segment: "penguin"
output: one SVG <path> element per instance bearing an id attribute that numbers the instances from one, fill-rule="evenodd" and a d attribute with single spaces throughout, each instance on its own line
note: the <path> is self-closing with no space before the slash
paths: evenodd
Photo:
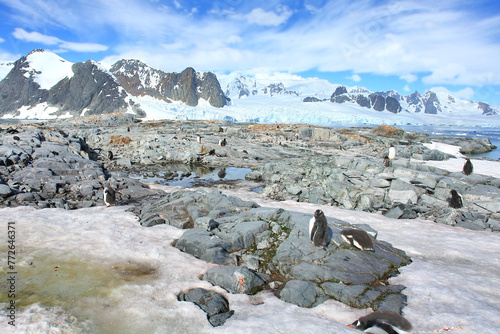
<path id="1" fill-rule="evenodd" d="M 399 314 L 393 311 L 376 311 L 358 319 L 348 326 L 369 333 L 378 333 L 397 334 L 408 333 L 412 330 L 412 326 L 410 322 L 405 318 Z"/>
<path id="2" fill-rule="evenodd" d="M 109 185 L 105 187 L 103 191 L 103 196 L 104 202 L 107 208 L 108 207 L 116 204 L 115 194 L 115 190 L 110 186 Z"/>
<path id="3" fill-rule="evenodd" d="M 203 138 L 199 135 L 196 136 L 197 143 L 201 143 L 202 139 Z"/>
<path id="4" fill-rule="evenodd" d="M 226 146 L 227 142 L 225 138 L 223 138 L 223 139 L 219 141 L 219 145 L 222 147 Z"/>
<path id="5" fill-rule="evenodd" d="M 391 144 L 389 148 L 388 157 L 390 160 L 394 160 L 396 155 L 396 152 L 393 144 Z"/>
<path id="6" fill-rule="evenodd" d="M 366 231 L 359 229 L 347 229 L 340 232 L 342 238 L 351 245 L 361 250 L 366 251 L 374 251 L 374 245 L 372 240 Z"/>
<path id="7" fill-rule="evenodd" d="M 108 151 L 108 158 L 110 161 L 113 160 L 113 155 L 112 151 Z"/>
<path id="8" fill-rule="evenodd" d="M 127 127 L 127 132 L 130 132 L 130 127 Z"/>
<path id="9" fill-rule="evenodd" d="M 388 155 L 384 156 L 383 163 L 385 167 L 390 167 L 391 163 L 391 162 L 388 156 L 386 156 Z"/>
<path id="10" fill-rule="evenodd" d="M 465 175 L 469 175 L 472 174 L 473 170 L 473 166 L 471 160 L 468 158 L 466 158 L 466 161 L 463 167 L 463 172 Z"/>
<path id="11" fill-rule="evenodd" d="M 226 168 L 223 168 L 219 170 L 218 172 L 218 176 L 221 180 L 222 179 L 226 176 Z"/>
<path id="12" fill-rule="evenodd" d="M 319 209 L 314 212 L 313 218 L 309 221 L 309 229 L 310 235 L 309 233 L 311 243 L 317 246 L 321 246 L 324 248 L 328 243 L 328 223 L 326 218 L 323 212 Z"/>
<path id="13" fill-rule="evenodd" d="M 450 191 L 451 197 L 449 200 L 449 206 L 453 208 L 458 209 L 463 207 L 463 203 L 462 196 L 455 190 L 453 189 Z"/>

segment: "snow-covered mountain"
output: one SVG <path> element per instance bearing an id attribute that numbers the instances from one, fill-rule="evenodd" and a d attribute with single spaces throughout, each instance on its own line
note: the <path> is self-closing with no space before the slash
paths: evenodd
<path id="1" fill-rule="evenodd" d="M 218 107 L 225 105 L 226 99 L 214 74 L 210 73 L 198 73 L 189 68 L 180 73 L 166 73 L 152 68 L 135 60 L 120 60 L 109 69 L 101 64 L 91 60 L 85 62 L 73 63 L 67 61 L 52 52 L 36 49 L 13 63 L 2 63 L 0 72 L 3 76 L 0 82 L 0 116 L 7 118 L 45 118 L 83 116 L 114 113 L 132 113 L 140 117 L 147 117 L 137 98 L 145 96 L 165 102 L 176 102 L 194 106 L 200 103 Z"/>
<path id="2" fill-rule="evenodd" d="M 315 78 L 304 78 L 289 74 L 259 75 L 251 76 L 235 73 L 217 76 L 210 72 L 200 73 L 189 67 L 180 73 L 167 73 L 149 66 L 137 60 L 121 60 L 110 66 L 91 61 L 72 64 L 53 53 L 41 50 L 36 50 L 12 63 L 0 63 L 0 110 L 0 118 L 46 118 L 84 116 L 120 112 L 132 113 L 145 119 L 218 119 L 243 122 L 333 124 L 346 125 L 367 124 L 485 126 L 500 126 L 500 112 L 486 103 L 465 101 L 452 96 L 445 91 L 429 91 L 422 95 L 418 91 L 404 96 L 395 91 L 372 92 L 362 87 L 350 87 Z"/>
<path id="3" fill-rule="evenodd" d="M 404 96 L 395 91 L 372 92 L 360 86 L 349 87 L 341 85 L 334 85 L 319 79 L 303 79 L 302 82 L 286 86 L 281 81 L 273 82 L 266 81 L 262 82 L 244 75 L 238 74 L 228 77 L 232 79 L 223 85 L 226 96 L 232 99 L 239 99 L 261 94 L 276 95 L 291 94 L 301 97 L 303 102 L 329 102 L 341 104 L 347 103 L 381 112 L 388 111 L 395 114 L 403 112 L 432 114 L 451 113 L 467 113 L 478 109 L 482 115 L 495 115 L 500 112 L 483 102 L 473 102 L 461 100 L 443 92 L 428 91 L 423 95 L 416 91 L 411 94 Z"/>

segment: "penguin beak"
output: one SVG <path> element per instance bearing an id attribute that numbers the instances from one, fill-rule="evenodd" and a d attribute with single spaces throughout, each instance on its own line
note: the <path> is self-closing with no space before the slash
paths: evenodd
<path id="1" fill-rule="evenodd" d="M 353 328 L 355 326 L 351 324 L 347 325 L 347 327 L 349 327 Z"/>

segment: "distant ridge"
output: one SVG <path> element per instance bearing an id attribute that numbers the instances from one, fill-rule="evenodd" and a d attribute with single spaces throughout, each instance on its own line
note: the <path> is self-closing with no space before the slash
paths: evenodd
<path id="1" fill-rule="evenodd" d="M 128 113 L 144 119 L 218 119 L 232 121 L 310 123 L 377 124 L 429 124 L 494 125 L 500 122 L 495 115 L 499 115 L 499 110 L 484 102 L 474 102 L 462 100 L 442 91 L 415 92 L 404 96 L 395 91 L 372 92 L 363 87 L 334 84 L 322 79 L 291 76 L 276 80 L 271 76 L 250 77 L 237 72 L 218 76 L 210 72 L 200 73 L 189 67 L 179 73 L 169 73 L 153 68 L 139 60 L 123 59 L 108 67 L 91 60 L 85 62 L 71 63 L 54 53 L 39 48 L 13 62 L 0 63 L 0 118 L 44 119 L 60 117 L 74 117 L 115 113 Z"/>

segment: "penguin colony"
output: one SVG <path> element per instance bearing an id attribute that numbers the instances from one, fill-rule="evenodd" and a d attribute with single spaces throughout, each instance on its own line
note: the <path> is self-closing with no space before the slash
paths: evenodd
<path id="1" fill-rule="evenodd" d="M 392 334 L 407 333 L 412 330 L 412 326 L 410 322 L 405 318 L 399 314 L 395 312 L 391 311 L 376 311 L 358 319 L 348 326 L 361 330 L 368 333 L 385 333 Z"/>
<path id="2" fill-rule="evenodd" d="M 317 246 L 325 247 L 328 243 L 328 225 L 327 220 L 324 214 L 321 210 L 316 210 L 313 217 L 309 223 L 309 234 L 311 243 Z"/>

